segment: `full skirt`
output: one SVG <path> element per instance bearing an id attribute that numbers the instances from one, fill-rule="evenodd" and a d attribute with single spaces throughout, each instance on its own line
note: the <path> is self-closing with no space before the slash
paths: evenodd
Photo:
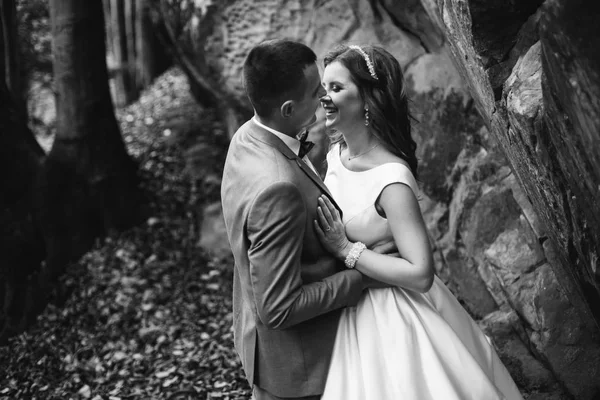
<path id="1" fill-rule="evenodd" d="M 512 378 L 500 360 L 490 341 L 439 278 L 436 277 L 430 291 L 424 294 L 398 288 L 372 289 L 367 291 L 356 307 L 347 308 L 343 312 L 338 326 L 337 335 L 325 390 L 322 400 L 500 400 L 518 400 L 522 398 Z"/>

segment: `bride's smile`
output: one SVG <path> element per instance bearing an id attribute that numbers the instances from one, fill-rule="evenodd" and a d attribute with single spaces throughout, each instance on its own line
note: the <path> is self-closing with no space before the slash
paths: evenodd
<path id="1" fill-rule="evenodd" d="M 341 131 L 349 130 L 350 128 L 363 125 L 363 116 L 364 102 L 361 97 L 357 86 L 353 81 L 349 70 L 341 63 L 337 62 L 333 62 L 326 67 L 323 74 L 323 86 L 327 94 L 320 99 L 322 107 L 325 111 L 326 121 L 327 128 L 334 128 Z"/>

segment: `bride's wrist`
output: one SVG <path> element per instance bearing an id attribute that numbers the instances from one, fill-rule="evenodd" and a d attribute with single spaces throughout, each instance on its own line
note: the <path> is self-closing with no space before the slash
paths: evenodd
<path id="1" fill-rule="evenodd" d="M 349 243 L 349 246 L 347 246 L 348 251 L 345 254 L 347 255 L 344 259 L 344 263 L 347 268 L 351 269 L 355 268 L 357 262 L 361 255 L 366 249 L 366 245 L 359 241 L 354 243 Z"/>
<path id="2" fill-rule="evenodd" d="M 346 241 L 345 245 L 341 248 L 336 257 L 342 261 L 345 261 L 347 257 L 351 250 L 354 243 L 350 242 L 351 241 Z"/>

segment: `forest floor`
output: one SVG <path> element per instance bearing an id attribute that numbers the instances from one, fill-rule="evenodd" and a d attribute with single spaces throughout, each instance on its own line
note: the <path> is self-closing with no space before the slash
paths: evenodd
<path id="1" fill-rule="evenodd" d="M 250 393 L 233 346 L 231 306 L 231 286 L 232 262 L 230 257 L 213 257 L 198 245 L 201 206 L 218 200 L 220 177 L 227 140 L 212 110 L 203 110 L 191 97 L 185 76 L 176 68 L 162 75 L 134 104 L 116 111 L 129 153 L 139 162 L 143 184 L 150 195 L 151 213 L 145 224 L 101 241 L 78 262 L 69 266 L 60 283 L 61 292 L 68 294 L 50 304 L 26 332 L 12 339 L 8 346 L 0 348 L 0 399 L 86 399 L 97 400 L 144 399 L 248 399 Z"/>

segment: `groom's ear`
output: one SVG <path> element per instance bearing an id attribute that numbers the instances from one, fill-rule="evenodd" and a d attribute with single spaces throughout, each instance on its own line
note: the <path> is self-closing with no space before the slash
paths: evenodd
<path id="1" fill-rule="evenodd" d="M 281 105 L 280 111 L 283 118 L 289 118 L 293 114 L 294 108 L 294 103 L 292 100 L 288 100 Z"/>

